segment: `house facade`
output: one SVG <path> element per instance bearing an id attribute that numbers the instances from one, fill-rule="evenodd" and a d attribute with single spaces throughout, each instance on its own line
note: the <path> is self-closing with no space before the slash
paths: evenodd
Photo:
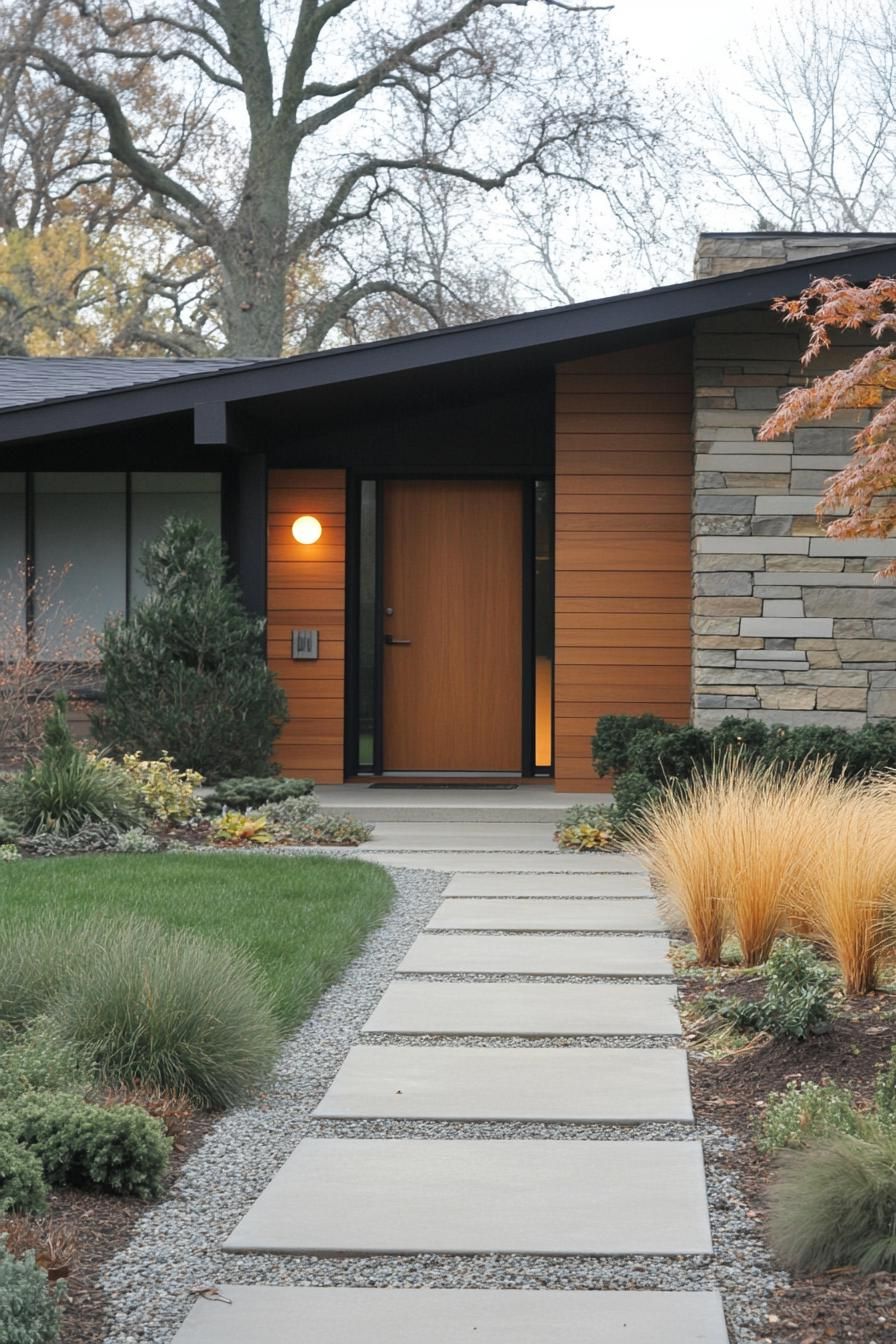
<path id="1" fill-rule="evenodd" d="M 290 702 L 278 752 L 284 772 L 331 783 L 358 777 L 552 777 L 558 790 L 596 789 L 589 741 L 601 714 L 646 712 L 709 724 L 730 713 L 784 723 L 860 724 L 896 714 L 896 584 L 874 578 L 896 543 L 825 538 L 813 512 L 825 478 L 844 464 L 865 411 L 843 413 L 776 443 L 757 443 L 757 430 L 785 389 L 803 380 L 801 334 L 769 311 L 774 296 L 796 294 L 816 275 L 846 274 L 859 283 L 896 271 L 894 236 L 703 235 L 693 283 L 282 361 L 0 359 L 0 575 L 26 562 L 35 575 L 66 569 L 60 592 L 83 627 L 97 628 L 108 611 L 128 611 L 142 594 L 139 548 L 171 513 L 198 516 L 222 532 L 249 607 L 267 616 L 267 656 Z M 851 359 L 862 349 L 860 334 L 816 361 L 814 373 Z M 39 591 L 26 620 L 42 622 Z"/>

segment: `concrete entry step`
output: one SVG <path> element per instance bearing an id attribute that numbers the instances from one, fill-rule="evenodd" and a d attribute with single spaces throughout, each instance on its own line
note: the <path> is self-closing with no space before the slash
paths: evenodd
<path id="1" fill-rule="evenodd" d="M 260 1338 L 269 1344 L 419 1344 L 555 1344 L 658 1344 L 728 1344 L 720 1296 L 711 1292 L 628 1292 L 343 1288 L 222 1285 L 219 1299 L 198 1299 L 173 1344 L 252 1344 Z"/>
<path id="2" fill-rule="evenodd" d="M 576 897 L 648 897 L 653 895 L 648 875 L 640 873 L 569 873 L 461 873 L 451 878 L 444 892 L 445 898 L 462 897 L 526 897 L 549 898 Z"/>
<path id="3" fill-rule="evenodd" d="M 423 933 L 415 940 L 397 971 L 404 973 L 454 973 L 605 976 L 654 976 L 671 977 L 673 970 L 668 958 L 669 944 L 667 938 L 647 936 L 558 936 L 534 934 L 530 936 L 485 936 L 481 933 L 446 935 Z"/>
<path id="4" fill-rule="evenodd" d="M 451 898 L 444 901 L 435 912 L 427 927 L 434 930 L 471 930 L 518 932 L 564 932 L 568 931 L 601 932 L 664 932 L 666 928 L 654 902 L 641 899 L 588 900 L 576 899 L 503 899 Z"/>
<path id="5" fill-rule="evenodd" d="M 675 990 L 664 985 L 638 984 L 491 982 L 442 982 L 404 980 L 391 982 L 362 1030 L 401 1034 L 528 1036 L 612 1035 L 681 1034 L 681 1026 L 675 1003 Z"/>
<path id="6" fill-rule="evenodd" d="M 302 1141 L 225 1243 L 225 1250 L 237 1252 L 330 1255 L 398 1254 L 669 1255 L 712 1254 L 701 1145 L 696 1142 L 613 1142 L 558 1140 L 451 1140 L 307 1139 Z"/>
<path id="7" fill-rule="evenodd" d="M 377 823 L 373 837 L 365 846 L 366 850 L 383 849 L 449 851 L 509 851 L 515 853 L 544 851 L 550 853 L 555 848 L 553 823 L 514 822 L 494 823 L 460 821 L 427 823 L 402 821 Z"/>
<path id="8" fill-rule="evenodd" d="M 484 1047 L 405 1046 L 354 1046 L 315 1113 L 322 1118 L 372 1118 L 631 1123 L 693 1120 L 686 1054 L 678 1049 L 517 1048 L 497 1050 Z"/>
<path id="9" fill-rule="evenodd" d="M 448 873 L 525 873 L 552 874 L 579 873 L 644 873 L 644 866 L 640 861 L 626 856 L 570 852 L 554 848 L 550 851 L 521 852 L 514 846 L 511 852 L 466 851 L 459 850 L 445 852 L 443 846 L 435 846 L 429 850 L 399 849 L 380 850 L 370 844 L 364 844 L 352 852 L 352 857 L 393 867 L 419 868 Z M 320 846 L 320 852 L 344 855 L 344 849 Z"/>

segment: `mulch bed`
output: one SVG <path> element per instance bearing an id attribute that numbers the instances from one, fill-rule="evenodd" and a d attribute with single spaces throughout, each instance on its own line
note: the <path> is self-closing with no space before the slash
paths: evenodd
<path id="1" fill-rule="evenodd" d="M 768 1041 L 719 1060 L 697 1058 L 698 1042 L 690 1055 L 691 1086 L 696 1115 L 737 1136 L 743 1142 L 723 1160 L 735 1174 L 756 1218 L 762 1221 L 765 1193 L 774 1159 L 758 1153 L 752 1140 L 756 1121 L 770 1092 L 784 1090 L 788 1083 L 830 1080 L 852 1088 L 857 1099 L 870 1100 L 877 1066 L 887 1061 L 896 1038 L 896 995 L 884 993 L 844 1002 L 831 1030 L 802 1042 Z M 769 1317 L 762 1338 L 774 1344 L 896 1344 L 896 1272 L 865 1275 L 846 1267 L 817 1276 L 792 1279 L 788 1286 L 778 1289 L 768 1307 Z M 699 977 L 686 979 L 679 990 L 684 1001 L 702 996 L 706 987 Z M 721 992 L 753 995 L 754 986 L 742 983 L 723 987 Z"/>
<path id="2" fill-rule="evenodd" d="M 105 1292 L 98 1283 L 103 1267 L 129 1240 L 136 1222 L 152 1205 L 138 1199 L 65 1188 L 51 1192 L 45 1223 L 63 1226 L 75 1250 L 68 1273 L 61 1275 L 68 1287 L 68 1298 L 64 1310 L 60 1344 L 102 1344 L 110 1328 L 106 1315 Z M 184 1162 L 203 1141 L 217 1117 L 202 1113 L 184 1121 L 179 1127 L 171 1160 L 170 1181 L 174 1180 Z"/>

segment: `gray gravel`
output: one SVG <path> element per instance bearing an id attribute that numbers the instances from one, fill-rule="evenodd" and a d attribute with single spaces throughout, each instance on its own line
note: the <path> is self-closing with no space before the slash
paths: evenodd
<path id="1" fill-rule="evenodd" d="M 451 874 L 401 868 L 391 871 L 399 894 L 392 911 L 343 978 L 324 995 L 313 1014 L 285 1046 L 272 1086 L 255 1104 L 226 1114 L 185 1166 L 171 1197 L 146 1212 L 127 1248 L 108 1263 L 103 1277 L 112 1328 L 105 1344 L 168 1344 L 191 1306 L 190 1288 L 223 1282 L 412 1287 L 452 1287 L 721 1289 L 726 1304 L 732 1344 L 760 1344 L 769 1291 L 785 1279 L 773 1269 L 743 1199 L 723 1159 L 737 1142 L 713 1126 L 649 1124 L 635 1126 L 371 1121 L 315 1121 L 310 1117 L 412 941 L 438 905 Z M 575 1137 L 583 1140 L 661 1138 L 672 1141 L 697 1136 L 703 1140 L 715 1251 L 714 1257 L 573 1257 L 416 1255 L 327 1259 L 225 1255 L 217 1249 L 302 1138 L 309 1134 L 384 1137 Z M 582 1045 L 589 1039 L 445 1038 L 401 1038 L 401 1044 L 488 1045 L 492 1047 Z M 594 1037 L 594 1044 L 650 1047 L 682 1044 L 678 1038 L 662 1037 Z M 396 1037 L 369 1035 L 365 1043 L 395 1042 Z"/>

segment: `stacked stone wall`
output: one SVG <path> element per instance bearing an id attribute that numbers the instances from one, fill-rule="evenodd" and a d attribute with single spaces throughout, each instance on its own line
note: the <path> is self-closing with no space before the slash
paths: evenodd
<path id="1" fill-rule="evenodd" d="M 758 443 L 757 430 L 788 388 L 804 382 L 800 336 L 765 309 L 700 320 L 695 335 L 695 485 L 693 519 L 693 721 L 709 726 L 730 713 L 785 724 L 831 724 L 851 728 L 896 714 L 896 582 L 876 579 L 876 570 L 896 553 L 896 541 L 839 541 L 827 537 L 814 512 L 825 480 L 847 462 L 853 435 L 869 414 L 865 411 L 839 412 L 829 421 L 797 429 L 789 440 Z M 846 338 L 811 367 L 814 374 L 845 365 L 866 347 Z"/>

